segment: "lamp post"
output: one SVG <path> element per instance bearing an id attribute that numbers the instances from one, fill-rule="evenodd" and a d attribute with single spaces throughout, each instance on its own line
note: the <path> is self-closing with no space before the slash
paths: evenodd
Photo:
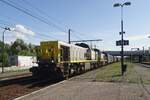
<path id="1" fill-rule="evenodd" d="M 150 62 L 150 46 L 149 48 L 149 52 L 148 55 L 149 53 L 148 57 L 149 55 L 148 59 Z M 147 37 L 150 38 L 150 36 Z"/>
<path id="2" fill-rule="evenodd" d="M 5 46 L 4 39 L 4 35 L 7 30 L 10 31 L 10 28 L 3 28 L 4 30 L 2 36 L 2 43 L 3 41 L 2 49 L 2 73 L 4 73 L 4 52 Z"/>
<path id="3" fill-rule="evenodd" d="M 68 42 L 70 45 L 71 42 L 71 38 L 70 40 L 71 34 L 70 36 L 71 32 L 71 29 L 69 29 L 68 32 Z"/>
<path id="4" fill-rule="evenodd" d="M 123 29 L 123 7 L 125 6 L 129 6 L 132 4 L 130 2 L 127 2 L 123 3 L 116 3 L 112 6 L 117 7 L 121 7 L 121 33 L 120 31 L 121 39 L 121 72 L 123 76 L 124 70 L 123 72 L 124 66 L 124 45 L 123 41 L 124 41 L 123 37 L 123 33 L 124 35 L 125 33 Z"/>

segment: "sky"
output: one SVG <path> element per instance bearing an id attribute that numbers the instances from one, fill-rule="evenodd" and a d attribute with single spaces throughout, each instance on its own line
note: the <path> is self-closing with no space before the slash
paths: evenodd
<path id="1" fill-rule="evenodd" d="M 104 50 L 120 50 L 120 46 L 116 46 L 116 40 L 120 40 L 120 34 L 119 36 L 120 28 L 120 8 L 114 8 L 113 5 L 115 3 L 121 3 L 125 2 L 129 0 L 2 0 L 7 2 L 13 4 L 17 7 L 23 9 L 28 12 L 37 17 L 40 17 L 45 23 L 42 22 L 28 15 L 23 13 L 12 7 L 0 1 L 0 10 L 1 14 L 0 19 L 0 26 L 9 27 L 13 30 L 10 32 L 5 32 L 5 42 L 9 43 L 13 42 L 17 38 L 21 38 L 26 42 L 39 45 L 41 41 L 49 41 L 53 40 L 68 41 L 68 29 L 71 29 L 71 40 L 76 40 L 101 39 L 104 41 L 90 43 L 88 44 L 96 45 L 99 49 Z M 126 32 L 124 36 L 125 39 L 129 39 L 129 46 L 125 46 L 125 50 L 131 50 L 131 48 L 138 48 L 142 49 L 143 45 L 147 50 L 150 45 L 150 38 L 147 37 L 150 36 L 150 11 L 149 13 L 150 8 L 149 3 L 150 5 L 150 0 L 131 0 L 130 1 L 132 6 L 124 7 L 124 31 Z M 3 29 L 0 29 L 0 38 L 2 35 Z"/>

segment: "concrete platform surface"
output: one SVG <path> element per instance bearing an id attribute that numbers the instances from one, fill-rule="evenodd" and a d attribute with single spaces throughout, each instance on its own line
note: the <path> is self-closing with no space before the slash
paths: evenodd
<path id="1" fill-rule="evenodd" d="M 16 99 L 17 100 L 150 100 L 150 99 L 149 95 L 145 93 L 145 92 L 141 86 L 137 84 L 117 83 L 101 82 L 93 82 L 77 81 L 73 81 L 70 80 L 66 81 L 47 87 L 46 88 L 36 92 L 30 94 Z M 150 90 L 150 86 L 147 86 L 147 89 Z"/>

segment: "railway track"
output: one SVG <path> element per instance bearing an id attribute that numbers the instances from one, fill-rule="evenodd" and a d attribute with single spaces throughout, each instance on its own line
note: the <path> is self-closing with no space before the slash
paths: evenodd
<path id="1" fill-rule="evenodd" d="M 22 73 L 24 74 L 20 74 L 8 76 L 0 77 L 0 83 L 2 81 L 14 79 L 24 77 L 31 76 L 33 74 L 31 73 Z"/>
<path id="2" fill-rule="evenodd" d="M 14 77 L 13 79 L 9 79 L 1 81 L 0 82 L 0 100 L 11 100 L 17 97 L 27 94 L 40 89 L 47 86 L 55 83 L 59 81 L 54 81 L 47 79 L 41 81 L 40 79 L 34 78 L 31 76 L 26 76 L 22 75 L 24 76 L 17 76 L 16 78 Z"/>
<path id="3" fill-rule="evenodd" d="M 0 82 L 0 100 L 10 100 L 15 98 L 21 96 L 28 94 L 32 92 L 40 89 L 52 84 L 54 84 L 62 80 L 54 80 L 56 81 L 48 79 L 43 80 L 41 79 L 42 80 L 35 78 L 33 78 L 31 74 L 21 74 L 23 75 L 18 75 L 11 77 L 3 78 Z M 72 76 L 69 78 L 75 77 L 79 75 L 84 74 L 82 73 L 78 74 L 74 76 Z M 92 70 L 90 70 L 85 72 L 84 73 L 89 72 Z M 93 73 L 92 75 L 92 80 L 93 78 Z M 96 70 L 95 68 L 94 70 Z"/>
<path id="4" fill-rule="evenodd" d="M 40 79 L 38 80 L 32 77 L 28 76 L 29 77 L 23 77 L 11 80 L 11 81 L 4 82 L 1 84 L 0 82 L 0 100 L 6 100 L 13 99 L 20 96 L 31 93 L 32 92 L 38 90 L 47 86 L 58 82 L 59 81 L 45 80 L 41 81 Z M 96 82 L 100 80 L 96 80 L 95 77 L 98 70 L 94 69 L 96 70 L 89 71 L 88 73 L 84 73 L 87 75 L 81 75 L 73 77 L 68 81 L 83 81 L 88 82 L 86 81 L 91 82 L 96 81 Z M 148 90 L 143 82 L 143 77 L 139 71 L 135 69 L 134 69 L 136 72 L 137 77 L 138 81 L 137 87 L 141 92 L 142 98 L 145 98 L 143 99 L 148 100 L 148 95 L 150 95 L 150 94 L 149 90 Z M 119 83 L 117 83 L 119 88 L 118 89 L 118 93 L 117 91 L 118 95 L 117 95 L 118 100 L 122 98 L 122 95 L 124 90 L 122 90 L 122 86 L 124 89 L 124 84 L 126 84 L 126 80 L 125 82 L 124 77 L 120 77 Z"/>

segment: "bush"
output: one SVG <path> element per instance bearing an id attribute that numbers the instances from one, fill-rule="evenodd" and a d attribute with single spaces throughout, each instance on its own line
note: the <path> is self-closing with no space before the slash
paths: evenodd
<path id="1" fill-rule="evenodd" d="M 0 63 L 0 66 L 2 66 L 3 59 L 4 59 L 4 67 L 8 67 L 9 66 L 9 62 L 8 59 L 9 59 L 9 56 L 7 52 L 4 52 L 4 55 L 2 56 L 2 54 L 0 55 L 0 61 L 1 63 Z M 3 58 L 4 57 L 4 58 Z"/>
<path id="2" fill-rule="evenodd" d="M 25 56 L 35 56 L 37 54 L 33 53 L 32 53 L 26 50 L 23 50 L 19 52 L 18 55 Z"/>

